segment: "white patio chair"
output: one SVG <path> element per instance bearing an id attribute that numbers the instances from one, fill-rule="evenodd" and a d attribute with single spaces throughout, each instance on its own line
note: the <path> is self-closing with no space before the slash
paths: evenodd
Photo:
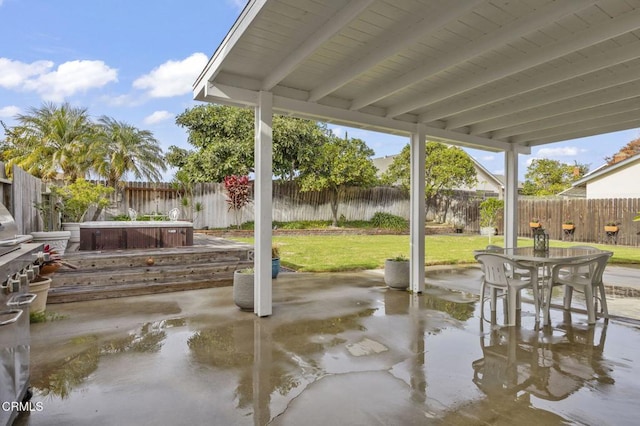
<path id="1" fill-rule="evenodd" d="M 512 260 L 503 255 L 495 253 L 480 253 L 475 256 L 476 260 L 482 265 L 484 273 L 480 290 L 481 304 L 481 318 L 484 319 L 484 303 L 486 299 L 485 294 L 486 288 L 489 287 L 492 319 L 495 318 L 498 291 L 501 291 L 506 301 L 505 311 L 506 323 L 509 325 L 515 325 L 516 321 L 516 311 L 520 309 L 520 290 L 527 288 L 532 288 L 537 323 L 539 316 L 539 304 L 537 271 L 537 267 L 523 264 Z M 520 275 L 516 276 L 511 272 L 523 270 L 528 272 L 527 277 Z"/>
<path id="2" fill-rule="evenodd" d="M 608 318 L 608 312 L 604 285 L 602 277 L 608 261 L 613 254 L 612 252 L 601 252 L 586 260 L 573 262 L 569 262 L 557 264 L 552 267 L 551 282 L 551 287 L 556 286 L 563 285 L 565 293 L 564 298 L 564 309 L 570 310 L 571 306 L 573 291 L 574 289 L 584 292 L 589 324 L 594 324 L 596 320 L 597 301 L 600 299 L 601 307 L 600 313 L 606 318 Z M 551 298 L 551 291 L 549 291 L 544 314 L 549 319 L 549 309 Z"/>
<path id="3" fill-rule="evenodd" d="M 529 279 L 530 277 L 528 263 L 524 262 L 520 262 L 520 264 L 527 264 L 527 269 L 514 270 L 513 272 L 509 271 L 508 274 L 510 276 L 517 279 L 523 279 L 521 278 Z M 504 248 L 500 246 L 496 245 L 487 245 L 485 250 L 489 252 L 495 252 L 498 254 L 504 254 Z M 481 263 L 481 269 L 484 273 L 484 268 Z"/>

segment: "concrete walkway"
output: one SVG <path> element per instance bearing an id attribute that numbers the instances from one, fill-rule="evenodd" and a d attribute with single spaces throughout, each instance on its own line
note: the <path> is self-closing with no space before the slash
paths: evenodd
<path id="1" fill-rule="evenodd" d="M 477 268 L 441 268 L 427 272 L 429 286 L 422 296 L 385 288 L 380 271 L 322 274 L 282 274 L 274 283 L 274 314 L 263 319 L 234 307 L 230 287 L 54 305 L 55 320 L 32 326 L 32 383 L 35 394 L 32 401 L 42 408 L 20 417 L 18 425 L 205 425 L 368 425 L 599 424 L 636 425 L 640 390 L 640 328 L 626 321 L 610 320 L 587 326 L 585 314 L 552 309 L 551 327 L 537 328 L 531 305 L 525 302 L 518 327 L 502 327 L 481 321 L 477 294 L 479 272 Z"/>

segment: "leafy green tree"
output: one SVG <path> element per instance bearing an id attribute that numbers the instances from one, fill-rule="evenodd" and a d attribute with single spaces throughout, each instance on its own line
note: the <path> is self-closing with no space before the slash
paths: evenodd
<path id="1" fill-rule="evenodd" d="M 473 162 L 467 153 L 460 148 L 436 142 L 428 141 L 425 148 L 426 153 L 425 168 L 425 198 L 430 201 L 440 195 L 450 195 L 454 189 L 464 186 L 473 186 L 476 182 L 476 172 Z M 408 143 L 393 160 L 390 166 L 382 177 L 382 182 L 391 185 L 398 185 L 407 192 L 410 188 L 410 147 Z"/>
<path id="2" fill-rule="evenodd" d="M 91 166 L 88 156 L 91 151 L 90 147 L 96 136 L 96 126 L 91 122 L 86 108 L 75 108 L 66 103 L 59 105 L 46 103 L 39 108 L 30 108 L 27 114 L 15 116 L 19 124 L 13 128 L 9 128 L 3 124 L 5 132 L 5 139 L 2 144 L 2 158 L 9 167 L 16 165 L 33 175 L 45 179 L 52 179 L 60 172 L 64 173 L 65 180 L 73 182 L 80 177 L 84 177 Z"/>
<path id="3" fill-rule="evenodd" d="M 121 182 L 124 176 L 130 173 L 137 179 L 145 179 L 157 182 L 162 178 L 161 171 L 166 171 L 167 168 L 165 164 L 163 154 L 158 142 L 149 130 L 141 130 L 127 123 L 121 122 L 109 117 L 103 116 L 98 120 L 100 132 L 93 145 L 93 156 L 91 160 L 97 173 L 106 178 L 108 185 L 114 188 Z"/>
<path id="4" fill-rule="evenodd" d="M 301 191 L 314 191 L 329 190 L 331 194 L 331 207 L 333 219 L 332 226 L 338 226 L 338 202 L 346 187 L 353 186 L 370 187 L 377 183 L 376 169 L 370 157 L 374 155 L 374 151 L 367 146 L 365 142 L 359 139 L 331 137 L 321 150 L 312 160 L 301 165 L 299 180 Z"/>
<path id="5" fill-rule="evenodd" d="M 60 187 L 56 186 L 52 187 L 52 193 L 61 201 L 60 208 L 63 222 L 81 222 L 88 209 L 92 206 L 101 209 L 109 205 L 109 200 L 108 196 L 113 192 L 113 188 L 107 187 L 89 182 L 79 177 L 74 183 Z"/>
<path id="6" fill-rule="evenodd" d="M 246 175 L 254 171 L 254 112 L 249 109 L 215 105 L 199 105 L 184 112 L 176 117 L 176 123 L 189 131 L 188 141 L 196 150 L 188 151 L 174 146 L 170 147 L 166 159 L 173 166 L 183 169 L 197 182 L 222 182 L 225 176 L 234 175 Z M 326 126 L 307 120 L 275 115 L 273 122 L 273 174 L 281 178 L 291 180 L 296 176 L 301 164 L 314 158 L 319 148 L 327 141 L 329 133 Z"/>
<path id="7" fill-rule="evenodd" d="M 572 165 L 549 159 L 534 159 L 528 167 L 525 176 L 525 181 L 522 191 L 523 195 L 541 196 L 557 194 L 570 187 L 571 183 L 581 178 L 587 173 L 589 169 L 588 165 L 580 164 L 576 162 Z"/>

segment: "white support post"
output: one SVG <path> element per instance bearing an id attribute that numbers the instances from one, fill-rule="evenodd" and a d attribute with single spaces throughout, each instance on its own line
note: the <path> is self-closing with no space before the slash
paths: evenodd
<path id="1" fill-rule="evenodd" d="M 518 230 L 518 151 L 515 149 L 505 151 L 505 171 L 504 222 L 504 247 L 517 248 Z"/>
<path id="2" fill-rule="evenodd" d="M 425 134 L 423 125 L 417 125 L 416 133 L 412 133 L 410 142 L 411 156 L 411 179 L 410 202 L 410 267 L 411 271 L 410 282 L 410 289 L 415 294 L 424 292 L 425 283 Z"/>
<path id="3" fill-rule="evenodd" d="M 272 289 L 271 266 L 272 260 L 271 256 L 272 236 L 272 122 L 273 116 L 272 103 L 273 99 L 271 92 L 260 92 L 255 110 L 255 183 L 254 188 L 255 210 L 255 216 L 254 289 L 254 312 L 260 317 L 272 315 Z"/>

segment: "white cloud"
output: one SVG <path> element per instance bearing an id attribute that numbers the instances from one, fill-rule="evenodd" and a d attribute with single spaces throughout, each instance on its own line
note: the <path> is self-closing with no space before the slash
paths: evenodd
<path id="1" fill-rule="evenodd" d="M 185 59 L 180 61 L 168 61 L 153 69 L 151 72 L 140 77 L 133 82 L 133 87 L 142 90 L 146 90 L 149 96 L 155 98 L 171 97 L 183 95 L 191 92 L 193 83 L 206 64 L 208 60 L 207 56 L 202 53 L 195 53 Z"/>
<path id="2" fill-rule="evenodd" d="M 118 107 L 125 106 L 129 107 L 133 106 L 137 106 L 143 103 L 143 100 L 140 99 L 140 97 L 135 97 L 130 94 L 125 94 L 121 95 L 106 95 L 99 98 L 108 105 Z"/>
<path id="3" fill-rule="evenodd" d="M 7 107 L 0 108 L 0 118 L 11 118 L 15 116 L 21 112 L 20 108 L 16 106 L 5 106 Z"/>
<path id="4" fill-rule="evenodd" d="M 537 155 L 544 157 L 558 157 L 569 156 L 573 157 L 577 156 L 580 150 L 576 147 L 567 146 L 569 147 L 546 148 L 542 148 L 538 150 Z"/>
<path id="5" fill-rule="evenodd" d="M 54 63 L 50 61 L 36 61 L 30 64 L 12 60 L 7 58 L 0 58 L 0 87 L 8 89 L 21 89 L 29 79 L 43 74 L 49 71 L 54 65 Z"/>
<path id="6" fill-rule="evenodd" d="M 156 111 L 154 112 L 150 115 L 144 118 L 143 122 L 149 125 L 158 123 L 166 120 L 171 119 L 175 116 L 171 113 L 163 110 L 164 111 Z"/>
<path id="7" fill-rule="evenodd" d="M 495 160 L 495 156 L 493 155 L 485 155 L 487 156 L 483 156 L 479 159 L 482 161 L 491 161 Z"/>
<path id="8" fill-rule="evenodd" d="M 58 102 L 69 96 L 92 89 L 101 87 L 111 82 L 117 81 L 117 70 L 109 67 L 102 61 L 79 60 L 66 62 L 59 65 L 57 69 L 53 70 L 54 63 L 50 61 L 37 61 L 29 64 L 0 57 L 0 87 L 19 90 L 37 92 L 44 100 Z"/>

